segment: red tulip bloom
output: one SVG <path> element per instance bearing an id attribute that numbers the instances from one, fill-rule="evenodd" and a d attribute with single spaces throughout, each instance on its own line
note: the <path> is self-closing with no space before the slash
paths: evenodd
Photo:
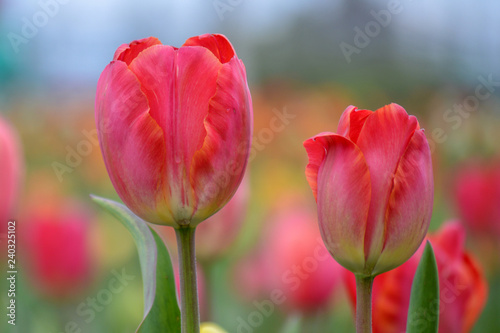
<path id="1" fill-rule="evenodd" d="M 248 287 L 254 294 L 250 296 L 255 299 L 257 293 L 263 293 L 268 297 L 277 293 L 281 295 L 272 301 L 288 310 L 308 313 L 323 309 L 331 301 L 335 291 L 341 281 L 341 268 L 329 254 L 322 241 L 316 222 L 315 214 L 307 209 L 298 207 L 287 207 L 285 211 L 278 213 L 273 219 L 272 224 L 265 235 L 258 255 L 250 260 L 246 266 L 241 266 L 238 273 L 246 283 L 242 284 L 243 294 L 248 293 Z"/>
<path id="2" fill-rule="evenodd" d="M 500 163 L 489 165 L 469 164 L 461 168 L 458 172 L 455 178 L 454 191 L 455 201 L 462 220 L 472 231 L 481 234 L 495 235 L 500 238 Z"/>
<path id="3" fill-rule="evenodd" d="M 50 209 L 33 210 L 25 219 L 26 223 L 22 226 L 23 254 L 27 257 L 23 262 L 29 275 L 31 282 L 39 293 L 45 297 L 56 299 L 69 299 L 79 296 L 90 283 L 91 273 L 91 257 L 90 224 L 89 217 L 78 209 L 69 209 L 65 211 Z"/>
<path id="4" fill-rule="evenodd" d="M 487 296 L 487 283 L 481 269 L 476 261 L 469 253 L 464 250 L 465 232 L 462 226 L 456 222 L 449 222 L 442 226 L 439 231 L 427 237 L 432 243 L 435 254 L 438 268 L 440 291 L 439 333 L 466 333 L 470 331 L 478 318 L 485 304 Z M 425 241 L 416 253 L 405 263 L 396 269 L 380 275 L 374 280 L 373 291 L 373 333 L 400 333 L 406 330 L 407 315 L 413 278 L 420 260 L 425 245 Z M 355 302 L 356 297 L 354 276 L 351 272 L 346 272 L 348 290 L 351 301 Z"/>
<path id="5" fill-rule="evenodd" d="M 178 48 L 162 44 L 158 39 L 152 37 L 120 46 L 116 52 L 113 61 L 105 68 L 98 82 L 95 108 L 96 120 L 102 154 L 113 185 L 123 201 L 136 214 L 149 222 L 171 226 L 188 225 L 195 226 L 216 212 L 228 202 L 235 192 L 243 176 L 249 153 L 252 128 L 252 106 L 243 63 L 238 59 L 230 42 L 223 35 L 204 35 L 188 39 L 182 47 Z"/>
<path id="6" fill-rule="evenodd" d="M 1 232 L 5 234 L 6 228 L 7 220 L 14 218 L 13 213 L 17 200 L 21 177 L 23 169 L 22 164 L 22 155 L 18 138 L 13 128 L 0 117 L 0 219 L 2 226 Z"/>
<path id="7" fill-rule="evenodd" d="M 366 276 L 373 276 L 397 267 L 410 258 L 421 243 L 428 229 L 433 206 L 433 179 L 430 149 L 423 130 L 414 116 L 409 116 L 403 108 L 395 103 L 374 111 L 361 110 L 351 106 L 344 111 L 339 122 L 337 133 L 322 133 L 304 142 L 309 158 L 309 163 L 306 169 L 306 176 L 317 202 L 319 223 L 322 236 L 326 246 L 334 258 L 342 265 L 353 272 Z"/>

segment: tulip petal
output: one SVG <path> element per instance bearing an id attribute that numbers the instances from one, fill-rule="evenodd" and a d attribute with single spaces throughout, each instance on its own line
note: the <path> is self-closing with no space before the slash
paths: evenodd
<path id="1" fill-rule="evenodd" d="M 232 60 L 222 66 L 217 79 L 216 92 L 210 102 L 208 114 L 204 123 L 207 134 L 202 146 L 194 156 L 190 172 L 190 178 L 198 198 L 198 216 L 208 216 L 218 211 L 234 194 L 243 176 L 247 163 L 251 142 L 253 113 L 251 99 L 246 80 L 246 76 L 243 63 L 235 57 Z M 196 215 L 192 221 L 197 220 Z"/>
<path id="2" fill-rule="evenodd" d="M 372 199 L 370 203 L 370 209 L 365 237 L 365 253 L 368 266 L 374 267 L 383 248 L 386 228 L 385 223 L 386 209 L 393 183 L 393 179 L 401 157 L 404 153 L 411 138 L 418 125 L 416 118 L 408 115 L 402 107 L 396 104 L 391 104 L 378 110 L 367 119 L 359 134 L 357 144 L 363 153 L 370 171 L 372 194 Z"/>
<path id="3" fill-rule="evenodd" d="M 202 146 L 207 135 L 204 122 L 209 112 L 209 106 L 210 100 L 216 92 L 216 82 L 219 70 L 223 66 L 210 51 L 204 48 L 181 48 L 176 50 L 170 46 L 158 45 L 144 50 L 129 66 L 139 79 L 141 83 L 141 88 L 147 97 L 149 104 L 151 116 L 155 119 L 162 129 L 167 150 L 165 156 L 164 188 L 165 196 L 170 198 L 169 204 L 173 211 L 177 222 L 191 219 L 193 214 L 196 210 L 196 196 L 189 178 L 193 156 Z"/>
<path id="4" fill-rule="evenodd" d="M 486 303 L 488 296 L 488 285 L 481 268 L 477 261 L 473 257 L 464 252 L 463 257 L 465 270 L 469 271 L 471 282 L 471 292 L 469 295 L 469 299 L 466 303 L 464 311 L 465 317 L 462 332 L 470 332 L 478 319 Z"/>
<path id="5" fill-rule="evenodd" d="M 356 143 L 367 118 L 374 113 L 373 111 L 361 109 L 357 109 L 355 106 L 350 106 L 342 113 L 337 130 L 337 134 L 349 138 L 352 142 Z"/>
<path id="6" fill-rule="evenodd" d="M 439 245 L 439 246 L 443 251 L 448 256 L 447 261 L 452 260 L 461 260 L 461 255 L 465 246 L 465 242 L 466 234 L 464 227 L 457 221 L 447 222 L 447 223 L 441 227 L 441 232 L 432 236 L 431 239 L 433 244 Z"/>
<path id="7" fill-rule="evenodd" d="M 335 135 L 335 133 L 327 132 L 322 132 L 314 137 L 307 140 L 303 143 L 304 146 L 308 155 L 309 161 L 305 172 L 307 180 L 310 186 L 314 196 L 315 200 L 317 200 L 317 189 L 318 175 L 319 169 L 325 157 L 327 150 L 328 146 L 326 141 L 321 138 L 331 135 Z"/>
<path id="8" fill-rule="evenodd" d="M 206 48 L 210 50 L 219 60 L 222 64 L 229 62 L 236 54 L 234 49 L 228 39 L 224 35 L 218 34 L 204 34 L 206 35 L 197 36 L 189 38 L 182 46 L 201 46 Z"/>
<path id="9" fill-rule="evenodd" d="M 137 57 L 139 53 L 153 45 L 162 44 L 157 38 L 153 37 L 143 39 L 134 41 L 129 44 L 123 44 L 116 50 L 114 55 L 113 60 L 117 60 L 124 61 L 128 65 Z"/>
<path id="10" fill-rule="evenodd" d="M 369 170 L 361 150 L 353 143 L 340 135 L 332 134 L 332 135 L 312 138 L 319 146 L 323 146 L 326 150 L 324 160 L 319 169 L 317 195 L 319 224 L 321 233 L 326 246 L 336 260 L 347 269 L 358 272 L 363 270 L 365 265 L 364 246 L 364 237 L 370 202 L 371 191 Z"/>
<path id="11" fill-rule="evenodd" d="M 393 181 L 393 187 L 388 202 L 385 218 L 386 222 L 385 229 L 385 242 L 379 260 L 374 269 L 374 274 L 386 271 L 395 267 L 393 263 L 401 263 L 407 260 L 419 247 L 427 232 L 432 212 L 433 200 L 433 182 L 430 149 L 423 130 L 417 130 L 411 139 L 404 154 L 399 163 Z M 407 241 L 412 238 L 411 244 Z"/>
<path id="12" fill-rule="evenodd" d="M 157 200 L 157 189 L 161 187 L 164 161 L 165 157 L 165 144 L 161 128 L 149 114 L 149 109 L 145 95 L 140 90 L 140 83 L 124 62 L 116 61 L 106 67 L 101 76 L 98 83 L 95 110 L 100 145 L 108 172 L 115 188 L 123 201 L 138 215 L 151 222 L 159 222 L 156 214 L 150 209 Z M 169 215 L 168 209 L 163 211 L 163 215 Z"/>

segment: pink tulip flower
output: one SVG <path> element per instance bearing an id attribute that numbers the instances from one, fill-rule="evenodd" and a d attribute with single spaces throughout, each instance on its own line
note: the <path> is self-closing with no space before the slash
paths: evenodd
<path id="1" fill-rule="evenodd" d="M 18 138 L 13 128 L 0 117 L 0 219 L 2 227 L 1 232 L 5 234 L 6 230 L 7 220 L 14 218 L 14 208 L 17 202 L 18 195 L 23 168 L 22 163 L 22 154 Z"/>
<path id="2" fill-rule="evenodd" d="M 327 250 L 322 242 L 314 214 L 304 209 L 291 209 L 288 213 L 278 217 L 276 223 L 271 229 L 268 235 L 264 258 L 269 276 L 268 287 L 271 292 L 275 287 L 283 291 L 284 307 L 290 310 L 300 311 L 305 313 L 317 311 L 327 306 L 332 299 L 335 290 L 341 280 L 339 266 L 329 255 Z"/>
<path id="3" fill-rule="evenodd" d="M 484 235 L 496 237 L 496 239 L 500 238 L 500 164 L 498 161 L 490 164 L 469 163 L 461 167 L 454 179 L 453 194 L 455 198 L 455 202 L 462 220 L 473 233 L 480 235 Z"/>
<path id="4" fill-rule="evenodd" d="M 90 223 L 89 216 L 68 202 L 59 203 L 71 208 L 64 209 L 57 207 L 30 210 L 26 217 L 22 229 L 23 252 L 25 256 L 24 263 L 32 284 L 39 294 L 50 299 L 59 300 L 73 299 L 80 296 L 91 283 L 92 271 L 92 253 L 90 235 Z"/>
<path id="5" fill-rule="evenodd" d="M 351 271 L 362 276 L 372 276 L 385 272 L 402 264 L 415 252 L 426 235 L 431 217 L 433 202 L 433 176 L 430 149 L 424 133 L 415 117 L 410 115 L 399 105 L 391 104 L 375 111 L 363 110 L 350 106 L 343 113 L 336 133 L 321 133 L 303 142 L 310 159 L 306 169 L 306 176 L 317 202 L 319 223 L 322 236 L 326 246 L 334 258 L 342 265 Z"/>
<path id="6" fill-rule="evenodd" d="M 163 44 L 157 39 L 152 37 L 119 46 L 111 63 L 105 68 L 98 82 L 95 107 L 95 113 L 100 145 L 108 173 L 117 192 L 126 205 L 136 214 L 148 222 L 176 227 L 189 225 L 194 227 L 221 209 L 231 198 L 240 184 L 247 164 L 251 140 L 253 111 L 243 63 L 237 56 L 230 42 L 222 35 L 206 35 L 189 38 L 180 49 Z"/>
<path id="7" fill-rule="evenodd" d="M 333 298 L 342 278 L 342 269 L 329 254 L 322 241 L 316 222 L 314 211 L 296 205 L 277 212 L 271 220 L 271 224 L 265 232 L 261 246 L 258 253 L 245 261 L 237 268 L 236 273 L 237 286 L 243 296 L 254 301 L 259 298 L 271 300 L 277 306 L 291 313 L 298 312 L 306 314 L 311 314 L 327 307 Z"/>

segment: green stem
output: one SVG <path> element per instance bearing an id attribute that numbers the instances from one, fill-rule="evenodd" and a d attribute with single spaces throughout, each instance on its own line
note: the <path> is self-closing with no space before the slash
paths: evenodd
<path id="1" fill-rule="evenodd" d="M 371 316 L 372 310 L 372 302 L 371 304 L 373 280 L 375 278 L 371 276 L 368 277 L 364 276 L 356 276 L 356 333 L 372 333 L 372 320 Z"/>
<path id="2" fill-rule="evenodd" d="M 200 322 L 197 287 L 196 268 L 195 243 L 195 229 L 188 226 L 175 229 L 178 247 L 180 275 L 180 292 L 181 314 L 181 333 L 200 333 Z"/>

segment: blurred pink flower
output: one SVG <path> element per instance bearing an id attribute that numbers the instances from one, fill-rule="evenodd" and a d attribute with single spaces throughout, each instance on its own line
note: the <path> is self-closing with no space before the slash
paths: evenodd
<path id="1" fill-rule="evenodd" d="M 500 238 L 500 162 L 487 164 L 473 163 L 469 163 L 460 168 L 455 177 L 454 182 L 454 195 L 456 205 L 462 220 L 472 232 L 484 235 L 495 235 Z"/>
<path id="2" fill-rule="evenodd" d="M 5 227 L 7 220 L 16 217 L 13 216 L 19 193 L 20 183 L 24 169 L 22 161 L 22 154 L 18 136 L 14 129 L 1 118 L 0 119 L 0 219 L 2 227 L 1 232 L 5 232 Z"/>
<path id="3" fill-rule="evenodd" d="M 196 250 L 198 260 L 209 260 L 218 257 L 227 251 L 237 238 L 245 220 L 250 189 L 248 176 L 245 176 L 235 194 L 229 202 L 217 213 L 202 223 L 197 227 Z"/>
<path id="4" fill-rule="evenodd" d="M 56 208 L 31 211 L 25 216 L 22 230 L 23 253 L 25 257 L 23 261 L 31 283 L 42 296 L 59 300 L 71 299 L 81 294 L 91 282 L 92 272 L 91 258 L 92 254 L 90 238 L 90 217 L 78 207 L 74 207 L 70 202 L 59 202 L 60 206 Z"/>
<path id="5" fill-rule="evenodd" d="M 309 210 L 298 205 L 279 212 L 272 220 L 272 224 L 263 237 L 263 242 L 257 255 L 241 265 L 237 271 L 237 278 L 242 284 L 242 293 L 255 298 L 257 294 L 282 295 L 277 297 L 271 296 L 283 307 L 291 311 L 312 312 L 325 307 L 332 299 L 333 294 L 340 281 L 340 267 L 329 254 L 322 241 L 317 225 L 315 214 L 313 210 Z"/>

